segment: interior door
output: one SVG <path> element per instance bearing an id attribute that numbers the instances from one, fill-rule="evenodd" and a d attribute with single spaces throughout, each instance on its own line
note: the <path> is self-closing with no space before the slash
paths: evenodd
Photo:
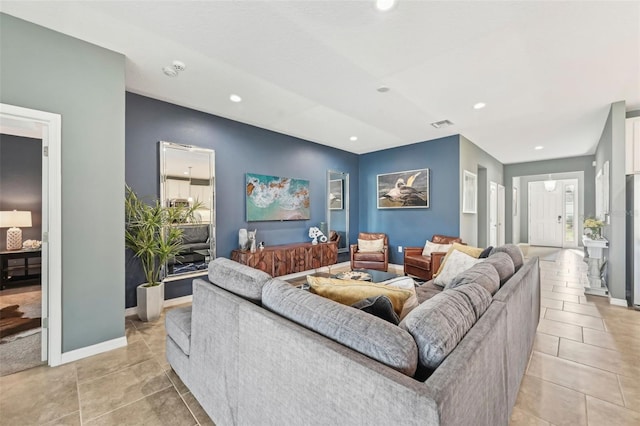
<path id="1" fill-rule="evenodd" d="M 529 182 L 529 244 L 542 246 L 559 247 L 563 246 L 563 188 L 563 184 L 557 184 L 553 191 L 546 191 L 543 181 Z"/>
<path id="2" fill-rule="evenodd" d="M 494 247 L 498 245 L 498 184 L 495 182 L 490 182 L 489 205 L 489 245 Z"/>
<path id="3" fill-rule="evenodd" d="M 505 243 L 505 186 L 498 184 L 497 187 L 497 241 L 499 246 L 504 245 Z"/>

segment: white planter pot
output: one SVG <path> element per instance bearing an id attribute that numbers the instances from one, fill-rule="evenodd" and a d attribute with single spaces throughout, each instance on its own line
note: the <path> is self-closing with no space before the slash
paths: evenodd
<path id="1" fill-rule="evenodd" d="M 157 286 L 147 287 L 143 284 L 137 287 L 137 310 L 140 320 L 145 321 L 154 321 L 160 318 L 164 302 L 164 282 L 162 282 Z"/>

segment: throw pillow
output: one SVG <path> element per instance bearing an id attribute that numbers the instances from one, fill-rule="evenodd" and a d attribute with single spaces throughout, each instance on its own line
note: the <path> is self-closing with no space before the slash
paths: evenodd
<path id="1" fill-rule="evenodd" d="M 488 246 L 490 247 L 485 248 L 482 252 L 478 258 L 487 258 L 491 253 L 494 247 L 492 246 Z"/>
<path id="2" fill-rule="evenodd" d="M 430 256 L 434 252 L 446 252 L 451 248 L 452 244 L 440 244 L 434 243 L 428 240 L 427 240 L 423 249 L 422 255 L 425 256 Z"/>
<path id="3" fill-rule="evenodd" d="M 452 252 L 457 251 L 464 253 L 475 258 L 479 258 L 480 254 L 484 251 L 482 248 L 464 245 L 459 243 L 453 243 L 451 248 L 448 251 L 441 263 L 438 271 L 433 274 L 434 277 L 437 277 L 442 271 Z"/>
<path id="4" fill-rule="evenodd" d="M 366 240 L 358 239 L 358 250 L 362 252 L 383 252 L 384 248 L 384 240 L 382 239 L 370 240 Z"/>
<path id="5" fill-rule="evenodd" d="M 388 297 L 392 304 L 396 313 L 400 316 L 404 303 L 414 294 L 410 290 L 354 280 L 343 280 L 320 277 L 315 277 L 308 275 L 307 281 L 311 288 L 311 292 L 345 305 L 350 306 L 360 300 L 373 296 L 384 295 Z"/>
<path id="6" fill-rule="evenodd" d="M 434 284 L 444 287 L 448 285 L 457 275 L 470 268 L 476 264 L 485 260 L 483 259 L 478 259 L 474 257 L 457 250 L 453 250 L 448 256 L 449 257 L 441 272 L 434 280 Z"/>
<path id="7" fill-rule="evenodd" d="M 485 261 L 491 264 L 495 267 L 498 272 L 500 279 L 500 287 L 514 274 L 515 270 L 514 264 L 511 258 L 507 253 L 501 252 L 496 252 L 488 257 Z"/>
<path id="8" fill-rule="evenodd" d="M 378 317 L 397 326 L 400 320 L 398 316 L 393 309 L 393 305 L 387 296 L 383 295 L 379 295 L 363 299 L 351 305 L 353 307 Z"/>
<path id="9" fill-rule="evenodd" d="M 500 278 L 498 272 L 492 263 L 482 261 L 467 270 L 457 275 L 446 287 L 446 289 L 455 288 L 468 284 L 475 283 L 482 286 L 493 295 L 500 288 Z"/>
<path id="10" fill-rule="evenodd" d="M 377 283 L 397 288 L 400 288 L 408 290 L 412 292 L 412 296 L 407 299 L 404 304 L 402 311 L 399 317 L 401 321 L 411 310 L 412 310 L 419 305 L 415 287 L 415 282 L 413 278 L 407 276 L 403 276 L 395 278 L 389 280 Z"/>
<path id="11" fill-rule="evenodd" d="M 494 253 L 501 252 L 507 253 L 511 258 L 514 264 L 515 271 L 517 272 L 524 263 L 524 257 L 522 251 L 518 245 L 512 244 L 505 244 L 505 245 L 493 248 L 491 251 L 490 255 L 493 255 Z"/>

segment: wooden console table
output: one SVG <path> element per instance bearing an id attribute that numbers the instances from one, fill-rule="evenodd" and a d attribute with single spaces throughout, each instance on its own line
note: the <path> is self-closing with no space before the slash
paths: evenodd
<path id="1" fill-rule="evenodd" d="M 254 254 L 249 251 L 233 250 L 231 254 L 231 259 L 237 262 L 263 271 L 274 277 L 302 271 L 310 270 L 337 263 L 338 246 L 337 242 L 328 242 L 315 245 L 308 243 L 298 243 L 265 247 L 262 251 L 258 249 Z"/>

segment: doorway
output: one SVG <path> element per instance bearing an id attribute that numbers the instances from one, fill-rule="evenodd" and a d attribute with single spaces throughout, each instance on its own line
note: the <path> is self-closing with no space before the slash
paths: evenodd
<path id="1" fill-rule="evenodd" d="M 577 179 L 555 180 L 555 185 L 551 185 L 548 181 L 539 181 L 529 182 L 528 190 L 529 196 L 528 210 L 529 222 L 529 244 L 538 246 L 559 247 L 577 247 L 579 231 L 578 226 L 578 203 L 579 191 Z"/>
<path id="2" fill-rule="evenodd" d="M 19 136 L 41 139 L 42 166 L 41 207 L 40 259 L 41 287 L 41 346 L 40 361 L 46 361 L 51 367 L 61 364 L 61 322 L 62 313 L 61 272 L 62 268 L 61 231 L 61 115 L 0 103 L 0 127 L 3 133 Z M 28 261 L 25 267 L 29 268 Z"/>
<path id="3" fill-rule="evenodd" d="M 502 185 L 495 182 L 491 181 L 489 185 L 489 246 L 499 246 L 505 244 L 505 187 Z"/>

